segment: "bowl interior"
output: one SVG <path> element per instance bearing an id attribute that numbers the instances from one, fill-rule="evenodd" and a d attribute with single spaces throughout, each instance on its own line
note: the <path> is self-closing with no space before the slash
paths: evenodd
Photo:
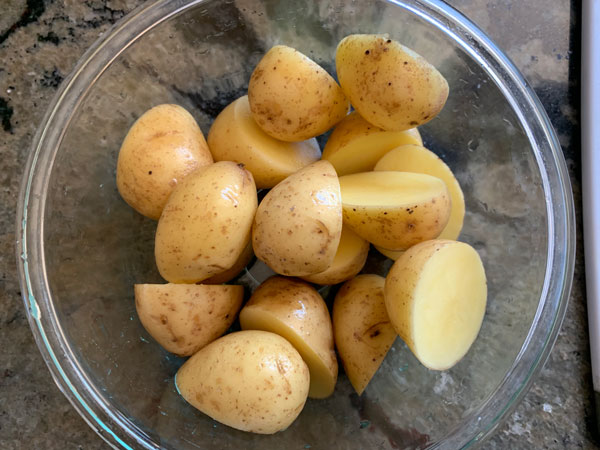
<path id="1" fill-rule="evenodd" d="M 43 237 L 46 272 L 58 321 L 74 356 L 100 398 L 151 440 L 167 448 L 412 448 L 437 443 L 472 417 L 502 382 L 524 343 L 538 306 L 547 262 L 548 221 L 540 171 L 531 144 L 508 100 L 475 59 L 446 34 L 410 10 L 385 1 L 242 0 L 229 2 L 207 0 L 186 9 L 147 31 L 121 52 L 81 96 L 63 136 L 51 170 L 44 219 Z M 119 146 L 133 121 L 149 108 L 160 103 L 178 103 L 192 112 L 206 134 L 214 117 L 230 102 L 245 93 L 252 69 L 267 49 L 280 43 L 295 47 L 335 74 L 334 54 L 337 43 L 350 33 L 386 33 L 428 58 L 447 78 L 452 92 L 442 114 L 421 129 L 426 145 L 440 155 L 454 171 L 465 193 L 467 213 L 461 239 L 473 245 L 482 257 L 488 275 L 489 303 L 480 335 L 466 357 L 450 371 L 434 372 L 422 367 L 399 338 L 364 394 L 357 398 L 343 373 L 333 396 L 325 400 L 309 400 L 298 420 L 286 431 L 273 436 L 260 436 L 237 431 L 215 422 L 186 404 L 174 391 L 173 378 L 183 360 L 166 353 L 147 334 L 136 317 L 132 284 L 162 282 L 155 266 L 153 252 L 156 223 L 137 214 L 122 201 L 115 186 L 115 168 Z M 373 250 L 364 272 L 384 274 L 391 264 Z M 334 292 L 325 293 L 329 302 Z"/>

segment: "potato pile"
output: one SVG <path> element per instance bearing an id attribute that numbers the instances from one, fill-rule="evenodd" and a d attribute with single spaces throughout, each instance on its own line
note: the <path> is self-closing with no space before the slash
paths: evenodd
<path id="1" fill-rule="evenodd" d="M 382 35 L 351 35 L 340 41 L 335 61 L 339 82 L 308 57 L 287 46 L 277 45 L 264 55 L 249 79 L 248 94 L 235 100 L 216 117 L 206 140 L 192 116 L 176 104 L 155 106 L 136 121 L 123 142 L 117 164 L 117 187 L 124 200 L 140 213 L 158 221 L 155 239 L 156 266 L 167 284 L 134 286 L 136 307 L 142 325 L 164 349 L 181 356 L 191 356 L 176 374 L 176 386 L 183 397 L 196 408 L 218 421 L 240 430 L 269 434 L 285 429 L 298 417 L 308 398 L 322 399 L 333 394 L 338 376 L 338 354 L 348 378 L 359 395 L 365 390 L 398 335 L 427 368 L 446 371 L 467 353 L 479 331 L 486 308 L 487 288 L 482 260 L 470 245 L 458 241 L 466 209 L 460 185 L 447 165 L 425 146 L 416 127 L 433 119 L 448 98 L 448 83 L 421 55 Z M 244 287 L 229 284 L 251 261 L 254 255 L 278 274 L 261 284 L 244 305 Z M 371 245 L 395 261 L 387 276 L 361 273 Z M 331 312 L 314 285 L 340 284 Z M 333 128 L 322 154 L 315 138 Z M 237 319 L 242 330 L 223 336 Z M 269 189 L 259 204 L 257 189 Z"/>

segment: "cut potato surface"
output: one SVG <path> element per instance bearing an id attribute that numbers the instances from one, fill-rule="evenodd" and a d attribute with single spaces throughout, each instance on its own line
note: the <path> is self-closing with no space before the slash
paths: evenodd
<path id="1" fill-rule="evenodd" d="M 253 175 L 257 188 L 271 188 L 296 171 L 320 159 L 320 150 L 316 139 L 311 139 L 299 142 L 286 142 L 278 140 L 268 135 L 257 125 L 252 116 L 249 105 L 247 96 L 243 96 L 229 105 L 218 115 L 213 124 L 208 135 L 208 144 L 215 161 L 231 161 L 242 163 Z"/>
<path id="2" fill-rule="evenodd" d="M 206 346 L 190 358 L 177 372 L 175 382 L 178 390 L 185 400 L 205 414 L 226 425 L 240 430 L 263 434 L 273 434 L 288 427 L 301 412 L 306 402 L 310 381 L 308 368 L 299 354 L 287 340 L 275 334 L 262 331 L 242 331 L 229 334 Z"/>
<path id="3" fill-rule="evenodd" d="M 346 373 L 355 390 L 360 396 L 378 369 L 395 340 L 397 334 L 390 322 L 385 305 L 384 296 L 384 289 L 385 279 L 377 275 L 366 274 L 357 276 L 343 285 L 336 296 L 333 308 L 333 323 L 335 343 Z"/>
<path id="4" fill-rule="evenodd" d="M 248 91 L 249 104 L 255 121 L 266 133 L 277 139 L 290 142 L 306 140 L 324 133 L 345 117 L 349 110 L 350 104 L 337 82 L 321 67 L 309 58 L 295 49 L 282 45 L 277 45 L 269 50 L 260 61 L 253 72 L 249 82 Z"/>
<path id="5" fill-rule="evenodd" d="M 332 165 L 326 161 L 318 161 L 293 174 L 273 188 L 261 202 L 256 213 L 252 230 L 252 242 L 255 255 L 277 273 L 290 276 L 303 276 L 323 272 L 332 264 L 338 247 L 342 228 L 342 205 L 338 178 Z"/>
<path id="6" fill-rule="evenodd" d="M 369 250 L 369 243 L 360 237 L 349 228 L 347 226 L 343 226 L 339 245 L 332 264 L 328 269 L 323 272 L 312 275 L 305 276 L 301 278 L 309 282 L 322 285 L 331 285 L 343 282 L 357 275 L 363 267 L 366 261 Z"/>
<path id="7" fill-rule="evenodd" d="M 358 235 L 377 246 L 394 250 L 403 250 L 417 243 L 437 237 L 447 224 L 451 208 L 449 193 L 444 182 L 438 178 L 423 174 L 389 171 L 367 172 L 339 177 L 342 197 L 344 223 L 354 230 Z"/>
<path id="8" fill-rule="evenodd" d="M 378 160 L 390 150 L 398 146 L 409 144 L 421 145 L 422 141 L 417 129 L 396 132 L 392 131 L 386 131 L 368 122 L 355 111 L 343 119 L 335 128 L 328 140 L 323 151 L 323 158 L 331 162 L 339 176 L 373 170 Z"/>
<path id="9" fill-rule="evenodd" d="M 180 356 L 188 356 L 194 353 L 223 334 L 233 323 L 241 306 L 243 298 L 243 286 L 233 285 L 212 286 L 206 285 L 161 284 L 137 284 L 134 288 L 137 314 L 144 327 L 153 338 L 165 349 Z"/>
<path id="10" fill-rule="evenodd" d="M 441 179 L 446 185 L 450 195 L 452 205 L 448 223 L 441 233 L 437 238 L 444 239 L 456 240 L 460 234 L 462 228 L 465 212 L 465 204 L 462 190 L 454 175 L 448 166 L 434 153 L 424 147 L 415 145 L 403 145 L 388 152 L 379 160 L 375 166 L 375 171 L 386 171 L 395 170 L 399 171 L 421 173 L 431 175 Z"/>
<path id="11" fill-rule="evenodd" d="M 338 367 L 334 349 L 334 341 L 331 321 L 326 304 L 315 289 L 306 283 L 296 279 L 280 277 L 272 277 L 259 286 L 240 313 L 240 323 L 243 330 L 255 329 L 273 332 L 284 337 L 296 348 L 308 366 L 310 373 L 310 387 L 309 396 L 313 398 L 325 398 L 333 393 L 337 379 Z"/>
<path id="12" fill-rule="evenodd" d="M 447 82 L 438 70 L 417 53 L 384 35 L 349 35 L 339 43 L 336 52 L 336 66 L 338 78 L 343 91 L 359 114 L 372 124 L 386 130 L 399 131 L 410 129 L 429 121 L 441 111 L 447 99 L 449 91 Z"/>
<path id="13" fill-rule="evenodd" d="M 456 364 L 467 352 L 477 336 L 485 313 L 487 297 L 487 287 L 484 267 L 478 254 L 472 247 L 465 243 L 447 240 L 433 240 L 416 245 L 407 250 L 393 265 L 386 279 L 385 288 L 385 302 L 389 317 L 396 331 L 409 347 L 422 364 L 431 369 L 438 370 L 446 370 Z"/>

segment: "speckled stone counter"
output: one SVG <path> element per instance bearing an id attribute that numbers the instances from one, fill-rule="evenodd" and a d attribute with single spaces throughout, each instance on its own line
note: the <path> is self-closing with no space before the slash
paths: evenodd
<path id="1" fill-rule="evenodd" d="M 33 340 L 26 318 L 16 273 L 14 251 L 14 220 L 20 179 L 34 133 L 56 89 L 86 49 L 115 22 L 144 1 L 140 0 L 3 0 L 0 15 L 0 151 L 2 166 L 0 173 L 0 449 L 99 449 L 108 447 L 82 420 L 54 384 Z M 559 136 L 570 172 L 577 212 L 578 252 L 573 289 L 566 317 L 555 347 L 542 373 L 515 411 L 483 447 L 492 449 L 567 448 L 594 448 L 596 443 L 593 427 L 594 421 L 585 300 L 583 258 L 581 242 L 579 112 L 579 2 L 564 0 L 530 0 L 453 0 L 448 2 L 467 15 L 507 52 L 532 85 L 546 108 Z"/>

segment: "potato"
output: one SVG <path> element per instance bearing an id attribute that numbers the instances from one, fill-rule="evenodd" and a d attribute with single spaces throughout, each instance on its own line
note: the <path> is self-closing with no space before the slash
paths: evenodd
<path id="1" fill-rule="evenodd" d="M 387 275 L 384 292 L 386 307 L 391 321 L 397 333 L 405 342 L 422 364 L 431 369 L 438 370 L 446 370 L 456 364 L 467 352 L 477 336 L 483 319 L 486 307 L 487 291 L 485 271 L 478 253 L 468 244 L 449 240 L 431 240 L 411 247 L 394 264 Z"/>
<path id="2" fill-rule="evenodd" d="M 377 275 L 360 275 L 344 284 L 336 295 L 333 307 L 333 324 L 335 343 L 347 376 L 357 393 L 361 395 L 382 362 L 395 340 L 396 333 L 387 315 L 384 298 L 384 289 L 385 279 Z"/>
<path id="3" fill-rule="evenodd" d="M 240 313 L 239 319 L 243 330 L 255 329 L 273 332 L 286 338 L 298 351 L 308 366 L 310 373 L 310 383 L 309 398 L 325 398 L 333 393 L 337 379 L 338 367 L 334 349 L 332 326 L 327 306 L 318 292 L 308 284 L 299 280 L 275 276 L 262 283 L 251 297 Z"/>
<path id="4" fill-rule="evenodd" d="M 354 233 L 350 228 L 343 226 L 339 245 L 332 263 L 330 267 L 323 272 L 302 277 L 301 278 L 309 282 L 322 285 L 331 285 L 343 282 L 357 275 L 361 270 L 365 264 L 369 250 L 369 243 Z"/>
<path id="5" fill-rule="evenodd" d="M 290 142 L 306 140 L 324 133 L 345 117 L 350 105 L 339 85 L 326 71 L 308 57 L 290 47 L 279 45 L 270 49 L 259 62 L 250 79 L 248 89 L 249 104 L 255 121 L 269 135 L 277 139 Z"/>
<path id="6" fill-rule="evenodd" d="M 119 193 L 128 204 L 142 215 L 158 220 L 170 194 L 176 185 L 187 175 L 199 167 L 211 164 L 213 160 L 201 130 L 192 116 L 182 107 L 170 104 L 164 104 L 155 107 L 143 114 L 133 125 L 125 137 L 118 156 L 116 182 Z"/>
<path id="7" fill-rule="evenodd" d="M 359 114 L 372 124 L 385 130 L 394 131 L 406 130 L 428 122 L 440 112 L 448 97 L 448 83 L 436 68 L 415 52 L 384 35 L 350 35 L 341 41 L 336 50 L 336 65 L 338 78 L 343 91 Z"/>
<path id="8" fill-rule="evenodd" d="M 234 265 L 249 242 L 252 222 L 257 208 L 257 192 L 251 173 L 232 162 L 221 161 L 199 169 L 185 178 L 172 193 L 159 220 L 155 238 L 155 254 L 157 267 L 163 278 L 172 283 L 196 283 L 228 270 Z"/>
<path id="9" fill-rule="evenodd" d="M 252 230 L 252 239 L 255 255 L 277 273 L 285 275 L 302 276 L 323 272 L 332 264 L 339 244 L 342 226 L 341 199 L 338 178 L 332 165 L 326 161 L 318 161 L 300 170 L 287 178 L 272 189 L 261 202 L 257 210 Z"/>
<path id="10" fill-rule="evenodd" d="M 180 356 L 188 356 L 194 353 L 223 334 L 231 326 L 241 306 L 244 292 L 243 286 L 225 285 L 218 286 L 174 284 L 135 284 L 134 289 L 137 314 L 144 327 L 153 338 L 165 349 Z"/>
<path id="11" fill-rule="evenodd" d="M 331 162 L 339 176 L 373 170 L 378 160 L 390 150 L 401 145 L 410 144 L 416 144 L 421 145 L 420 135 L 416 134 L 411 130 L 401 131 L 386 131 L 371 124 L 362 118 L 355 110 L 343 119 L 335 128 L 329 138 L 323 151 L 323 158 Z"/>
<path id="12" fill-rule="evenodd" d="M 223 272 L 212 276 L 202 281 L 203 284 L 212 284 L 210 285 L 220 284 L 228 282 L 238 276 L 250 262 L 254 255 L 252 248 L 251 241 L 249 241 L 244 250 L 240 255 L 232 267 Z"/>
<path id="13" fill-rule="evenodd" d="M 216 118 L 208 134 L 208 142 L 212 155 L 216 161 L 227 160 L 244 164 L 245 168 L 253 174 L 257 188 L 271 188 L 296 171 L 320 159 L 320 151 L 316 138 L 300 142 L 284 142 L 267 135 L 256 123 L 251 114 L 247 96 L 243 96 L 226 107 Z"/>
<path id="14" fill-rule="evenodd" d="M 375 246 L 376 250 L 378 251 L 385 256 L 390 259 L 395 261 L 405 252 L 402 250 L 390 250 L 377 246 Z"/>
<path id="15" fill-rule="evenodd" d="M 342 197 L 344 223 L 355 231 L 358 235 L 377 246 L 393 250 L 404 250 L 417 243 L 437 237 L 447 224 L 451 208 L 450 197 L 444 181 L 430 175 L 402 172 L 382 171 L 347 175 L 339 178 Z"/>
<path id="16" fill-rule="evenodd" d="M 183 398 L 196 408 L 221 423 L 240 430 L 263 434 L 273 434 L 288 427 L 301 412 L 306 402 L 309 386 L 309 370 L 299 354 L 287 340 L 275 334 L 262 331 L 242 331 L 229 334 L 206 346 L 190 358 L 178 371 L 176 377 L 176 386 Z"/>
<path id="17" fill-rule="evenodd" d="M 387 171 L 394 170 L 406 172 L 422 173 L 434 176 L 441 179 L 447 186 L 450 196 L 452 206 L 448 223 L 441 233 L 438 237 L 440 239 L 456 240 L 460 234 L 462 228 L 465 212 L 465 203 L 463 193 L 459 184 L 451 170 L 436 154 L 421 146 L 413 145 L 403 145 L 385 154 L 377 163 L 374 170 L 377 171 Z"/>

